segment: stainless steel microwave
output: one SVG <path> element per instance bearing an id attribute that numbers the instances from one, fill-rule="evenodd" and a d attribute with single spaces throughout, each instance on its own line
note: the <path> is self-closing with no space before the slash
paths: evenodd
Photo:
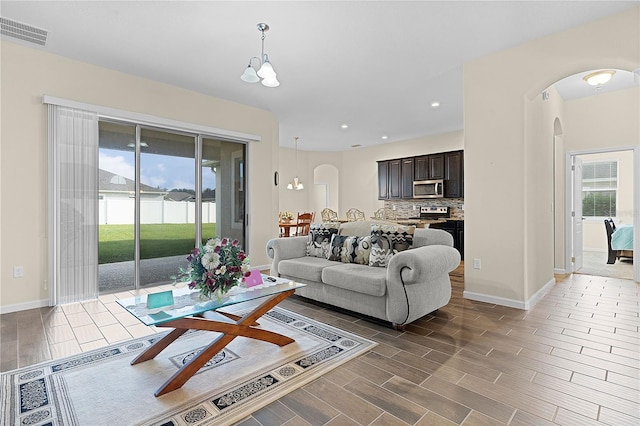
<path id="1" fill-rule="evenodd" d="M 442 178 L 437 180 L 431 180 L 413 181 L 413 198 L 439 198 L 443 197 L 443 182 Z"/>

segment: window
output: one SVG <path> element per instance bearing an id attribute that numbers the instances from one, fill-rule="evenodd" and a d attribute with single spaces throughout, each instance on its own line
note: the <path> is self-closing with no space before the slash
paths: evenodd
<path id="1" fill-rule="evenodd" d="M 582 192 L 583 216 L 588 217 L 612 217 L 616 216 L 616 201 L 618 181 L 618 165 L 617 161 L 603 161 L 599 162 L 585 163 L 583 167 Z"/>

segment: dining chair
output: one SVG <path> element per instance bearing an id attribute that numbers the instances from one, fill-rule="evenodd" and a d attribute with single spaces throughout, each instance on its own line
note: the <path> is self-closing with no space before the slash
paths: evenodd
<path id="1" fill-rule="evenodd" d="M 617 256 L 617 252 L 612 249 L 611 242 L 613 232 L 616 230 L 616 225 L 612 218 L 608 218 L 604 219 L 604 222 L 607 239 L 608 251 L 608 255 L 607 264 L 615 264 Z"/>
<path id="2" fill-rule="evenodd" d="M 385 220 L 385 209 L 383 208 L 378 208 L 374 213 L 374 214 L 373 218 L 379 220 Z"/>
<path id="3" fill-rule="evenodd" d="M 358 221 L 365 220 L 365 217 L 364 212 L 358 209 L 354 208 L 350 208 L 346 213 L 346 217 L 348 221 Z"/>
<path id="4" fill-rule="evenodd" d="M 321 217 L 323 222 L 328 222 L 337 221 L 338 219 L 338 213 L 329 208 L 324 208 L 321 212 Z"/>
<path id="5" fill-rule="evenodd" d="M 316 213 L 303 212 L 305 213 L 298 213 L 297 218 L 296 236 L 309 235 L 310 226 L 313 222 Z"/>

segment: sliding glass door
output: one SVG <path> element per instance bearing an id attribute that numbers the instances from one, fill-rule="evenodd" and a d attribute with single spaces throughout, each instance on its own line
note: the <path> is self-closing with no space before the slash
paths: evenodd
<path id="1" fill-rule="evenodd" d="M 105 121 L 100 123 L 100 198 L 99 289 L 102 294 L 170 283 L 181 267 L 186 267 L 186 257 L 194 247 L 210 238 L 236 238 L 245 246 L 245 164 L 246 146 L 242 143 L 220 140 L 203 135 L 193 134 Z"/>

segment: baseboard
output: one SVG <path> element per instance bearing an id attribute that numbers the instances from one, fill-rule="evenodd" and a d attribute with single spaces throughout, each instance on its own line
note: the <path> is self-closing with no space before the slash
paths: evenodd
<path id="1" fill-rule="evenodd" d="M 559 275 L 567 275 L 571 273 L 569 272 L 568 272 L 564 269 L 560 269 L 556 268 L 555 270 L 554 268 L 554 274 Z"/>
<path id="2" fill-rule="evenodd" d="M 467 291 L 463 291 L 463 298 L 503 306 L 524 310 L 528 310 L 534 307 L 537 302 L 543 298 L 546 294 L 556 283 L 555 278 L 552 278 L 539 290 L 530 298 L 525 301 L 523 301 L 478 293 Z"/>
<path id="3" fill-rule="evenodd" d="M 555 278 L 552 278 L 539 290 L 531 297 L 525 302 L 525 310 L 531 309 L 551 290 L 556 283 Z"/>
<path id="4" fill-rule="evenodd" d="M 22 303 L 17 304 L 0 306 L 0 314 L 10 313 L 15 312 L 45 307 L 49 306 L 49 302 L 47 298 L 40 300 Z"/>
<path id="5" fill-rule="evenodd" d="M 467 299 L 488 303 L 503 306 L 515 308 L 525 310 L 525 302 L 512 299 L 505 298 L 467 291 L 465 290 L 463 293 L 463 297 Z"/>

